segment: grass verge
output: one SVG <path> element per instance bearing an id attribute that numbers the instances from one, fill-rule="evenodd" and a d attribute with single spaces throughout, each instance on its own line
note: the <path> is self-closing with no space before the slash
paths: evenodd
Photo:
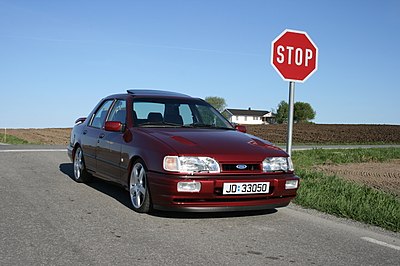
<path id="1" fill-rule="evenodd" d="M 3 133 L 0 133 L 0 141 L 1 143 L 14 144 L 29 144 L 29 142 L 23 139 L 21 139 L 12 135 L 8 135 L 7 133 L 6 137 Z"/>
<path id="2" fill-rule="evenodd" d="M 327 175 L 313 170 L 313 166 L 321 164 L 339 164 L 369 162 L 380 162 L 400 158 L 400 148 L 385 148 L 383 149 L 363 149 L 341 150 L 321 150 L 297 151 L 293 153 L 293 159 L 297 169 L 297 173 L 302 179 L 298 194 L 294 202 L 306 208 L 312 208 L 341 217 L 349 218 L 366 223 L 382 227 L 396 232 L 400 232 L 400 199 L 394 195 L 346 180 L 336 176 Z"/>

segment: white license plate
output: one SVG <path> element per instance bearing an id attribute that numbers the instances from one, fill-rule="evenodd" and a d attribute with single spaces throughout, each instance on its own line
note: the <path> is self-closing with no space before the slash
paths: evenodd
<path id="1" fill-rule="evenodd" d="M 270 183 L 268 182 L 253 182 L 251 183 L 224 183 L 223 186 L 223 195 L 228 195 L 247 194 L 262 194 L 269 193 L 269 187 Z"/>

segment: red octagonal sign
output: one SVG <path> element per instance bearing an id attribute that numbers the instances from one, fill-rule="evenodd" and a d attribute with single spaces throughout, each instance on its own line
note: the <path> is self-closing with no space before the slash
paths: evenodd
<path id="1" fill-rule="evenodd" d="M 271 63 L 284 80 L 290 81 L 303 82 L 317 70 L 318 56 L 318 49 L 306 32 L 291 30 L 286 29 L 276 39 L 272 41 L 271 54 Z"/>

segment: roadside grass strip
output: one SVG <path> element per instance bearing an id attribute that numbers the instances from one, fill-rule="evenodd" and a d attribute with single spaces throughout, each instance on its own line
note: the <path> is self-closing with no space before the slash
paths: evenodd
<path id="1" fill-rule="evenodd" d="M 16 137 L 12 135 L 8 135 L 8 133 L 5 137 L 4 133 L 0 133 L 0 142 L 8 144 L 30 144 L 29 142 L 23 139 Z"/>
<path id="2" fill-rule="evenodd" d="M 383 162 L 394 159 L 400 159 L 400 148 L 385 148 L 355 149 L 318 149 L 298 151 L 294 151 L 293 158 L 295 162 L 295 166 L 301 168 L 308 168 L 316 165 L 331 164 L 361 163 L 366 162 Z"/>
<path id="3" fill-rule="evenodd" d="M 369 224 L 379 226 L 396 232 L 400 232 L 400 199 L 394 195 L 360 184 L 350 181 L 345 180 L 335 175 L 327 175 L 313 169 L 313 166 L 320 164 L 338 164 L 368 162 L 380 162 L 400 158 L 400 148 L 389 148 L 387 149 L 365 149 L 343 150 L 321 150 L 299 151 L 294 152 L 293 157 L 296 168 L 296 172 L 301 178 L 301 183 L 295 203 L 307 208 L 312 208 L 341 217 L 349 218 Z"/>

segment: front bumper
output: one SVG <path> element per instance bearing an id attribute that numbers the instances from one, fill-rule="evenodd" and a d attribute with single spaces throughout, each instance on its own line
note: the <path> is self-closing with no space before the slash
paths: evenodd
<path id="1" fill-rule="evenodd" d="M 237 175 L 203 176 L 199 177 L 193 176 L 180 176 L 149 172 L 148 177 L 149 186 L 154 208 L 162 210 L 200 212 L 244 211 L 272 209 L 287 206 L 296 195 L 297 189 L 285 189 L 285 184 L 287 180 L 299 180 L 299 178 L 293 174 L 282 174 L 270 175 L 266 174 L 258 175 Z M 224 195 L 222 193 L 223 183 L 257 182 L 270 182 L 270 189 L 268 194 Z M 180 180 L 189 182 L 194 181 L 202 183 L 200 192 L 177 192 L 177 184 Z"/>

